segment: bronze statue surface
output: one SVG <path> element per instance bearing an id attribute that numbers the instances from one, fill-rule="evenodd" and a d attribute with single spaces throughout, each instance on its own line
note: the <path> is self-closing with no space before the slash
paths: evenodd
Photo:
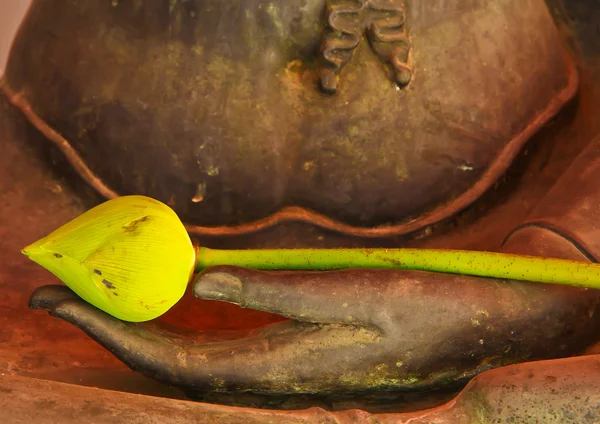
<path id="1" fill-rule="evenodd" d="M 349 234 L 372 237 L 407 234 L 450 217 L 474 202 L 499 179 L 527 141 L 575 94 L 578 76 L 542 0 L 450 1 L 441 7 L 435 2 L 376 1 L 372 0 L 200 1 L 147 3 L 98 1 L 73 3 L 65 9 L 60 1 L 34 2 L 14 44 L 3 84 L 5 94 L 64 152 L 80 175 L 104 197 L 141 192 L 171 204 L 197 235 L 239 234 L 254 231 L 283 221 L 300 220 Z M 335 82 L 336 89 L 320 89 Z M 398 78 L 411 82 L 398 85 Z"/>
<path id="2" fill-rule="evenodd" d="M 322 272 L 261 272 L 238 268 L 214 268 L 198 275 L 182 301 L 158 321 L 140 326 L 121 322 L 90 306 L 18 254 L 21 248 L 109 196 L 139 192 L 170 202 L 202 245 L 221 248 L 373 246 L 452 247 L 510 252 L 597 262 L 600 256 L 598 224 L 600 157 L 598 43 L 593 37 L 595 16 L 588 1 L 557 2 L 493 0 L 434 2 L 366 1 L 194 1 L 163 2 L 87 1 L 59 8 L 57 1 L 35 2 L 17 38 L 4 79 L 0 115 L 0 267 L 2 339 L 0 392 L 17 394 L 3 397 L 0 417 L 45 410 L 60 415 L 55 403 L 71 399 L 71 417 L 127 415 L 152 402 L 142 394 L 159 395 L 153 418 L 222 422 L 482 422 L 538 419 L 548 422 L 593 422 L 597 419 L 596 356 L 585 356 L 598 340 L 598 293 L 592 290 L 421 272 L 365 270 Z M 49 311 L 58 321 L 28 307 Z M 72 383 L 104 389 L 73 388 Z"/>

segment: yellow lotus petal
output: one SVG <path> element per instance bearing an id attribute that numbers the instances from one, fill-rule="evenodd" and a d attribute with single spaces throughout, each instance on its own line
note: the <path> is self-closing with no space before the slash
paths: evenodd
<path id="1" fill-rule="evenodd" d="M 25 255 L 54 274 L 83 299 L 102 310 L 124 321 L 139 322 L 154 319 L 168 311 L 183 295 L 193 272 L 195 263 L 195 253 L 187 231 L 173 210 L 159 201 L 143 196 L 124 196 L 107 201 L 86 212 L 23 250 Z"/>

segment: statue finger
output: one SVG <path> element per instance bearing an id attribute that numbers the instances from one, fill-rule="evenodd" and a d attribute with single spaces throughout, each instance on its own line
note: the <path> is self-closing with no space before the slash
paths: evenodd
<path id="1" fill-rule="evenodd" d="M 208 269 L 197 276 L 193 288 L 195 296 L 203 299 L 229 302 L 239 306 L 281 315 L 298 321 L 331 324 L 351 324 L 361 326 L 380 326 L 383 316 L 387 314 L 384 304 L 404 290 L 410 291 L 416 274 L 398 270 L 372 269 L 358 269 L 310 272 L 304 271 L 260 271 L 238 267 L 224 266 Z"/>

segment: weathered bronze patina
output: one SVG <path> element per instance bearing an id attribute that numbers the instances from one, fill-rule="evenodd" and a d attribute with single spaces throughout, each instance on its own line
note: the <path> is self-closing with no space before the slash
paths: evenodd
<path id="1" fill-rule="evenodd" d="M 456 399 L 433 409 L 400 414 L 382 413 L 373 414 L 358 410 L 328 411 L 318 407 L 296 411 L 261 410 L 188 402 L 85 388 L 68 384 L 17 377 L 0 377 L 0 391 L 12 395 L 0 397 L 0 419 L 11 420 L 34 421 L 41 424 L 74 423 L 88 420 L 93 413 L 94 422 L 110 424 L 118 417 L 125 422 L 134 422 L 142 417 L 157 420 L 165 424 L 195 424 L 199 423 L 222 424 L 240 423 L 249 424 L 277 423 L 294 424 L 364 424 L 453 424 L 494 423 L 595 424 L 600 413 L 600 355 L 584 358 L 574 358 L 523 364 L 486 372 L 475 378 Z"/>
<path id="2" fill-rule="evenodd" d="M 395 82 L 402 87 L 407 85 L 410 81 L 412 72 L 408 62 L 410 47 L 410 42 L 405 29 L 406 19 L 406 13 L 404 1 L 400 0 L 391 1 L 381 0 L 329 0 L 327 4 L 327 25 L 324 34 L 321 52 L 326 63 L 321 72 L 320 80 L 322 88 L 327 92 L 333 92 L 337 91 L 339 75 L 342 69 L 350 59 L 361 41 L 362 37 L 366 33 L 371 46 L 379 57 L 391 65 Z"/>
<path id="3" fill-rule="evenodd" d="M 360 270 L 322 273 L 266 273 L 234 268 L 212 269 L 200 275 L 186 297 L 158 322 L 139 326 L 117 321 L 82 302 L 19 254 L 21 248 L 87 209 L 72 189 L 80 179 L 62 180 L 70 169 L 52 147 L 59 147 L 86 182 L 106 196 L 135 191 L 173 201 L 206 246 L 221 248 L 265 247 L 410 246 L 488 249 L 594 261 L 600 258 L 597 230 L 600 168 L 600 122 L 595 117 L 600 104 L 597 26 L 598 10 L 587 0 L 553 1 L 551 9 L 567 36 L 559 37 L 542 2 L 497 0 L 426 2 L 220 1 L 156 2 L 35 2 L 16 42 L 2 88 L 7 95 L 0 103 L 0 258 L 0 341 L 0 418 L 60 417 L 75 422 L 91 417 L 101 423 L 137 416 L 167 422 L 402 422 L 597 422 L 597 356 L 506 366 L 517 362 L 577 355 L 599 339 L 599 296 L 596 291 L 423 273 Z M 325 61 L 323 46 L 337 37 L 328 21 L 363 34 L 344 67 Z M 454 214 L 494 183 L 499 183 L 463 215 L 455 217 L 453 231 L 411 240 L 371 236 L 400 234 Z M 371 18 L 381 12 L 391 24 L 398 25 L 402 5 L 406 20 L 392 31 L 400 42 L 373 44 Z M 207 402 L 278 409 L 320 406 L 309 410 L 281 411 L 180 402 L 186 395 Z M 579 80 L 580 96 L 553 121 L 546 121 L 572 94 Z M 351 5 L 364 11 L 335 22 L 335 7 Z M 580 71 L 578 81 L 560 43 L 567 38 Z M 539 131 L 501 182 L 497 178 L 519 152 L 526 138 Z M 441 404 L 477 374 L 462 395 L 437 409 L 399 414 Z M 410 80 L 399 78 L 388 58 L 395 58 L 410 71 Z M 322 90 L 328 69 L 335 73 L 336 90 Z M 391 173 L 396 163 L 408 173 L 401 184 Z M 59 318 L 27 309 L 27 301 Z M 75 388 L 57 381 L 110 389 Z M 163 396 L 149 399 L 126 391 Z M 394 9 L 383 14 L 380 3 Z M 280 206 L 297 205 L 277 214 Z"/>
<path id="4" fill-rule="evenodd" d="M 194 285 L 194 293 L 198 298 L 230 302 L 240 306 L 278 314 L 293 319 L 234 342 L 199 344 L 150 331 L 141 326 L 126 325 L 80 300 L 66 287 L 43 287 L 32 296 L 31 304 L 79 326 L 132 368 L 161 381 L 201 392 L 316 393 L 321 395 L 379 391 L 415 390 L 423 391 L 457 383 L 487 369 L 523 361 L 576 354 L 588 345 L 587 335 L 600 333 L 600 291 L 531 283 L 398 270 L 350 270 L 326 272 L 265 272 L 225 267 L 208 270 L 200 274 Z M 516 229 L 504 243 L 502 250 L 551 257 L 596 261 L 600 256 L 600 245 L 595 234 L 596 209 L 584 205 L 600 205 L 600 191 L 595 188 L 600 178 L 600 140 L 599 136 L 587 148 L 532 214 L 532 220 Z M 554 208 L 546 203 L 561 198 L 561 205 Z M 546 219 L 533 226 L 534 219 L 543 214 Z M 588 234 L 593 242 L 584 243 Z"/>
<path id="5" fill-rule="evenodd" d="M 445 219 L 468 206 L 497 181 L 528 139 L 574 95 L 578 77 L 542 0 L 452 0 L 445 3 L 371 0 L 211 0 L 142 2 L 101 0 L 69 3 L 35 0 L 16 39 L 2 86 L 8 96 L 46 136 L 61 148 L 80 175 L 105 197 L 138 192 L 172 204 L 195 234 L 237 234 L 257 230 L 287 220 L 299 220 L 350 234 L 373 237 L 409 233 Z"/>

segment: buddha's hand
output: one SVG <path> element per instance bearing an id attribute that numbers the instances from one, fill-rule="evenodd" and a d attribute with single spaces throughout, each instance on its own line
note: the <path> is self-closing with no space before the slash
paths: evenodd
<path id="1" fill-rule="evenodd" d="M 160 381 L 196 391 L 335 394 L 368 390 L 425 389 L 469 378 L 480 371 L 505 364 L 534 359 L 570 355 L 593 341 L 588 336 L 597 332 L 600 314 L 596 313 L 598 294 L 578 288 L 431 273 L 389 270 L 352 270 L 321 272 L 264 272 L 232 267 L 219 267 L 200 273 L 192 288 L 198 298 L 235 303 L 240 306 L 282 315 L 292 320 L 265 327 L 244 338 L 226 342 L 198 343 L 197 339 L 171 335 L 142 324 L 124 323 L 86 303 L 64 286 L 45 286 L 35 291 L 30 302 L 31 308 L 41 308 L 79 327 L 133 369 Z"/>

